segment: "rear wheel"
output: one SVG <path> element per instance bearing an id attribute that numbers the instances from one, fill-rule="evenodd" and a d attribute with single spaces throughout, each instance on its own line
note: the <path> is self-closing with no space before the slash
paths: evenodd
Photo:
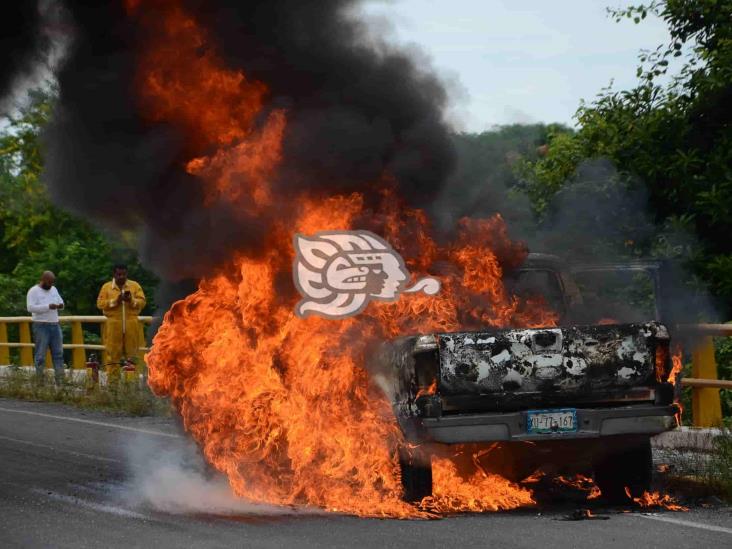
<path id="1" fill-rule="evenodd" d="M 644 491 L 649 489 L 652 477 L 652 454 L 649 437 L 629 443 L 625 442 L 614 445 L 610 450 L 604 451 L 595 458 L 594 466 L 595 481 L 602 493 L 602 497 L 607 501 L 614 503 L 626 503 L 629 499 L 626 489 L 627 487 L 632 497 L 640 497 Z"/>
<path id="2" fill-rule="evenodd" d="M 410 502 L 420 502 L 423 498 L 432 495 L 432 476 L 431 457 L 418 448 L 410 449 L 403 447 L 399 447 L 399 460 L 401 472 L 401 478 L 404 491 L 404 500 Z"/>

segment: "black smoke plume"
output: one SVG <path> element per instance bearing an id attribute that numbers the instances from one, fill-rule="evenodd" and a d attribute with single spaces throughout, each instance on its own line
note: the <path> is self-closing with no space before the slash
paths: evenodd
<path id="1" fill-rule="evenodd" d="M 265 83 L 269 89 L 268 107 L 287 109 L 287 128 L 284 140 L 283 161 L 274 183 L 282 202 L 281 215 L 287 215 L 289 199 L 301 190 L 326 194 L 366 190 L 385 173 L 393 174 L 400 194 L 412 205 L 424 205 L 434 198 L 453 167 L 454 153 L 442 112 L 448 98 L 438 79 L 404 52 L 371 39 L 364 23 L 351 15 L 356 0 L 181 1 L 182 6 L 205 27 L 230 68 L 243 70 L 248 77 Z M 248 249 L 254 254 L 272 220 L 245 216 L 225 202 L 204 206 L 200 183 L 181 168 L 189 158 L 212 152 L 192 149 L 192 144 L 173 126 L 141 119 L 134 77 L 146 38 L 145 33 L 127 14 L 122 2 L 67 2 L 67 8 L 76 26 L 74 46 L 58 75 L 60 95 L 53 122 L 45 133 L 45 180 L 55 200 L 62 206 L 113 228 L 136 228 L 140 233 L 144 261 L 169 281 L 198 278 L 222 263 L 235 250 Z M 157 9 L 158 1 L 142 1 L 146 9 Z"/>
<path id="2" fill-rule="evenodd" d="M 0 101 L 7 99 L 17 81 L 30 75 L 36 66 L 43 58 L 49 47 L 48 35 L 43 31 L 40 7 L 35 1 L 16 1 L 7 3 L 3 8 L 0 20 L 0 50 L 2 57 L 0 64 Z"/>

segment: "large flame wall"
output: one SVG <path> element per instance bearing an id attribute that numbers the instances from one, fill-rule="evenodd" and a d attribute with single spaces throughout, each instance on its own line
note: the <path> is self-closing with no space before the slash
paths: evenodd
<path id="1" fill-rule="evenodd" d="M 155 37 L 146 47 L 137 78 L 141 108 L 150 122 L 172 124 L 209 154 L 192 156 L 181 168 L 198 178 L 208 201 L 228 201 L 240 215 L 267 218 L 270 224 L 259 253 L 242 249 L 200 282 L 198 290 L 169 309 L 148 356 L 151 386 L 157 394 L 171 397 L 186 426 L 212 465 L 227 475 L 237 495 L 269 503 L 310 505 L 359 515 L 412 516 L 421 512 L 402 502 L 398 467 L 394 450 L 402 439 L 387 399 L 371 379 L 364 365 L 378 341 L 400 334 L 488 326 L 552 324 L 553 316 L 535 303 L 525 303 L 506 293 L 501 281 L 503 268 L 518 265 L 526 255 L 523 247 L 510 241 L 501 218 L 462 220 L 452 239 L 436 242 L 424 211 L 404 206 L 392 175 L 386 173 L 363 192 L 348 194 L 299 193 L 279 196 L 273 183 L 282 157 L 282 139 L 287 133 L 287 109 L 267 109 L 267 85 L 225 68 L 202 27 L 173 2 L 154 2 L 155 12 L 146 12 L 139 1 L 127 2 L 129 13 Z M 439 296 L 409 295 L 392 304 L 372 303 L 360 317 L 340 321 L 295 317 L 293 309 L 297 299 L 292 283 L 292 234 L 345 229 L 369 229 L 383 236 L 402 254 L 412 275 L 438 274 L 443 284 Z M 509 509 L 532 501 L 529 491 L 483 471 L 459 472 L 450 460 L 441 458 L 434 461 L 434 495 L 421 506 L 434 511 Z"/>

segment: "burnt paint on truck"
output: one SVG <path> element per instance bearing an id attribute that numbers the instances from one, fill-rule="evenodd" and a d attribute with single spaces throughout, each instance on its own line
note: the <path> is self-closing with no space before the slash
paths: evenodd
<path id="1" fill-rule="evenodd" d="M 440 371 L 439 385 L 441 394 L 482 394 L 508 392 L 535 392 L 559 390 L 565 392 L 635 386 L 655 377 L 655 355 L 656 341 L 660 338 L 669 339 L 664 327 L 654 323 L 640 324 L 575 327 L 442 334 L 438 336 Z"/>
<path id="2" fill-rule="evenodd" d="M 609 403 L 653 401 L 654 396 L 651 387 L 656 386 L 655 357 L 657 344 L 668 345 L 669 336 L 665 327 L 657 322 L 637 324 L 605 325 L 533 329 L 497 329 L 478 332 L 461 332 L 402 338 L 387 346 L 383 359 L 394 368 L 395 393 L 393 401 L 398 417 L 424 417 L 424 403 L 439 404 L 440 412 L 479 410 L 511 410 L 556 402 L 564 405 L 605 402 Z M 417 393 L 433 380 L 437 380 L 437 394 L 418 398 Z"/>

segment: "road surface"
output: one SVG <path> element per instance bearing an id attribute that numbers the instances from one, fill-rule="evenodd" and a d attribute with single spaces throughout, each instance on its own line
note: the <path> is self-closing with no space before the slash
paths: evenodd
<path id="1" fill-rule="evenodd" d="M 228 517 L 220 512 L 222 496 L 156 469 L 163 457 L 179 450 L 190 452 L 190 446 L 171 420 L 148 418 L 123 418 L 56 405 L 0 399 L 0 547 L 122 547 L 126 549 L 137 547 L 287 547 L 298 548 L 343 547 L 366 548 L 487 547 L 506 548 L 563 547 L 623 548 L 732 547 L 732 511 L 728 508 L 692 509 L 687 513 L 660 512 L 655 514 L 625 513 L 606 509 L 609 520 L 571 521 L 564 519 L 576 506 L 565 504 L 515 512 L 457 516 L 434 521 L 411 521 L 364 519 L 328 514 L 292 515 L 261 511 L 256 514 L 240 512 Z M 138 497 L 139 479 L 151 475 L 161 483 L 149 482 L 155 491 L 178 489 L 179 493 L 168 498 L 164 506 L 175 507 L 176 498 L 192 502 L 195 508 L 187 512 L 167 512 L 152 508 Z"/>

